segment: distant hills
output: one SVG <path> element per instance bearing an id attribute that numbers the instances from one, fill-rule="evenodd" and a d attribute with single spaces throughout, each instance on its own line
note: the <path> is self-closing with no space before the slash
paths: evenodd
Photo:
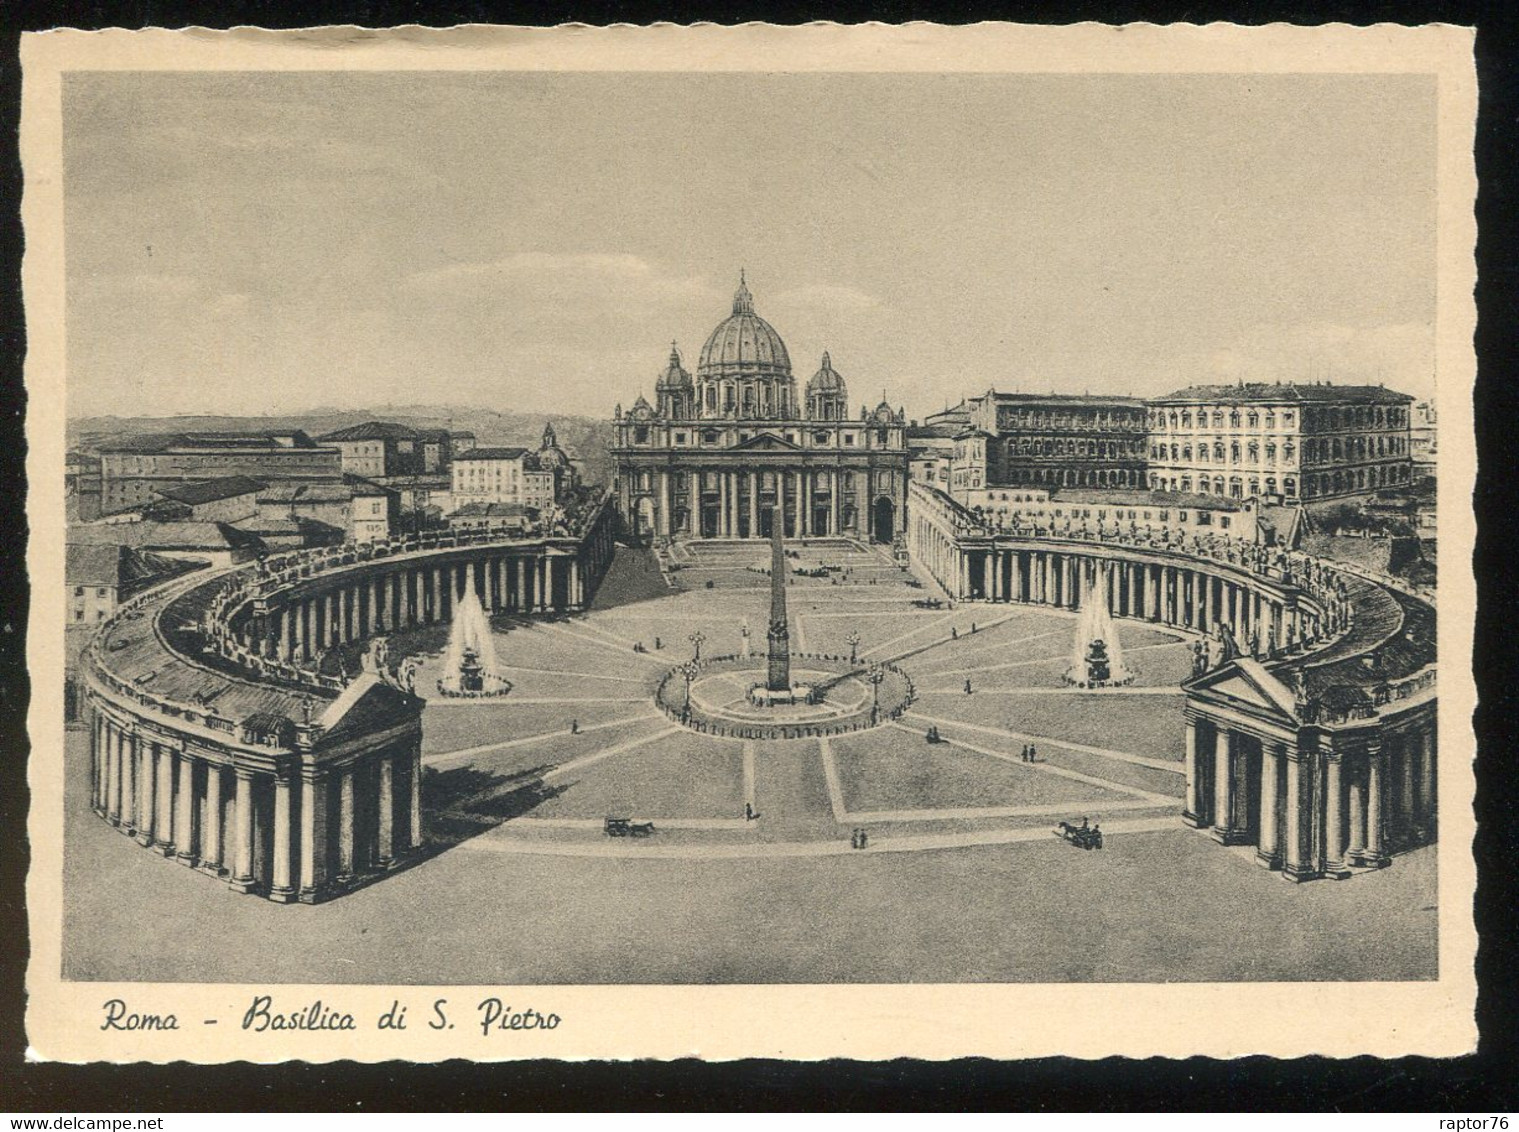
<path id="1" fill-rule="evenodd" d="M 68 448 L 93 454 L 101 446 L 143 435 L 179 431 L 225 431 L 302 429 L 314 437 L 343 428 L 371 421 L 395 422 L 418 428 L 437 428 L 475 433 L 477 445 L 538 447 L 545 422 L 553 424 L 561 446 L 580 462 L 587 481 L 594 483 L 610 483 L 613 467 L 606 449 L 613 439 L 611 422 L 578 416 L 507 412 L 468 406 L 415 405 L 411 406 L 387 406 L 366 410 L 317 409 L 301 413 L 260 416 L 195 415 L 148 417 L 97 416 L 72 419 L 67 426 Z"/>

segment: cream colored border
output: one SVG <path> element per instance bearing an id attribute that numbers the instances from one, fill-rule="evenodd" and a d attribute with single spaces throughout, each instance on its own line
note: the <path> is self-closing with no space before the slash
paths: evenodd
<path id="1" fill-rule="evenodd" d="M 22 42 L 25 261 L 23 271 L 27 324 L 29 566 L 33 591 L 28 647 L 33 685 L 30 836 L 33 862 L 27 890 L 32 932 L 27 1033 L 34 1057 L 56 1060 L 384 1060 L 779 1056 L 796 1059 L 1055 1055 L 1456 1055 L 1475 1048 L 1472 818 L 1471 717 L 1476 698 L 1469 668 L 1476 594 L 1468 569 L 1475 532 L 1470 496 L 1475 470 L 1472 412 L 1476 185 L 1472 154 L 1476 99 L 1472 31 L 1458 27 L 1059 26 L 804 26 L 398 30 L 55 32 L 27 35 Z M 187 1019 L 238 1014 L 258 987 L 76 984 L 60 982 L 63 624 L 64 289 L 60 77 L 65 70 L 487 69 L 661 71 L 1384 72 L 1421 72 L 1439 75 L 1439 204 L 1437 361 L 1439 377 L 1441 594 L 1440 603 L 1440 980 L 1434 983 L 1340 984 L 535 987 L 518 996 L 575 1021 L 551 1033 L 482 1036 L 464 1023 L 450 1031 L 252 1036 L 229 1024 L 148 1035 L 103 1035 L 98 1031 L 101 1001 L 120 991 Z M 282 987 L 278 996 L 293 1003 L 316 997 L 373 1018 L 399 994 L 419 1017 L 435 996 L 468 1007 L 501 988 Z M 1376 951 L 1377 924 L 1366 924 L 1365 948 Z M 1101 1025 L 1069 1026 L 1072 1019 L 1101 1019 Z"/>

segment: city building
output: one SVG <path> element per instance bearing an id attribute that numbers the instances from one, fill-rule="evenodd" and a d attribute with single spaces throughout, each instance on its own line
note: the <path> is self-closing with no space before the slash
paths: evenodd
<path id="1" fill-rule="evenodd" d="M 338 481 L 286 482 L 267 485 L 257 494 L 257 512 L 261 520 L 312 520 L 341 532 L 340 538 L 355 542 L 367 542 L 387 538 L 399 527 L 403 499 L 400 492 L 357 475 L 346 474 Z M 245 529 L 252 529 L 246 524 L 238 524 Z M 318 545 L 309 541 L 303 545 Z"/>
<path id="2" fill-rule="evenodd" d="M 906 429 L 906 442 L 909 450 L 908 477 L 910 482 L 921 482 L 945 491 L 950 489 L 952 464 L 955 450 L 955 437 L 967 428 L 963 421 L 942 421 L 932 424 L 919 424 L 914 421 Z"/>
<path id="3" fill-rule="evenodd" d="M 1407 487 L 1412 477 L 1409 405 L 1413 398 L 1379 386 L 1281 383 L 1193 386 L 1148 402 L 1149 446 L 1149 486 L 1158 489 L 1302 503 L 1360 495 L 1388 487 Z"/>
<path id="4" fill-rule="evenodd" d="M 145 436 L 101 446 L 101 508 L 103 513 L 120 512 L 156 501 L 160 487 L 241 475 L 266 482 L 282 479 L 336 480 L 343 474 L 342 454 L 338 448 L 316 444 L 303 430 L 256 432 L 191 432 Z"/>
<path id="5" fill-rule="evenodd" d="M 451 529 L 507 531 L 525 534 L 533 525 L 526 505 L 514 503 L 486 503 L 477 502 L 468 504 L 448 516 L 448 524 Z"/>
<path id="6" fill-rule="evenodd" d="M 372 421 L 327 433 L 318 438 L 319 443 L 337 448 L 343 453 L 343 472 L 376 480 L 391 477 L 434 475 L 446 472 L 454 457 L 474 446 L 474 433 L 465 431 L 454 432 L 444 429 L 419 429 L 397 423 Z"/>
<path id="7" fill-rule="evenodd" d="M 66 546 L 66 577 L 69 625 L 90 625 L 106 620 L 122 602 L 153 585 L 197 568 L 195 564 L 149 552 L 118 543 L 78 543 L 71 541 Z"/>
<path id="8" fill-rule="evenodd" d="M 559 446 L 552 425 L 546 425 L 538 451 L 517 447 L 473 447 L 459 453 L 453 460 L 450 502 L 455 512 L 472 504 L 513 503 L 545 512 L 578 484 L 578 474 L 572 462 Z"/>
<path id="9" fill-rule="evenodd" d="M 134 514 L 130 518 L 113 521 L 109 519 L 69 526 L 68 537 L 69 544 L 86 545 L 124 546 L 165 558 L 177 559 L 220 567 L 235 565 L 252 560 L 266 551 L 265 544 L 256 536 L 230 523 L 214 521 L 160 521 Z"/>
<path id="10" fill-rule="evenodd" d="M 617 407 L 614 423 L 615 492 L 625 521 L 636 533 L 662 538 L 768 538 L 773 514 L 781 514 L 786 537 L 854 536 L 891 544 L 903 531 L 908 459 L 905 415 L 884 401 L 852 418 L 846 381 L 824 351 L 818 370 L 799 392 L 785 342 L 770 324 L 756 313 L 752 296 L 742 276 L 729 315 L 707 336 L 693 379 L 674 344 L 656 385 L 653 405 L 640 393 L 629 412 Z"/>

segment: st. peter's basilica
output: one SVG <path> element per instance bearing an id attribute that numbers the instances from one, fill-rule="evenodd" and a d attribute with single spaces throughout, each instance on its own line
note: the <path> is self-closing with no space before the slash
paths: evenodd
<path id="1" fill-rule="evenodd" d="M 640 393 L 629 411 L 616 411 L 616 493 L 624 517 L 638 533 L 663 538 L 769 538 L 772 513 L 782 514 L 787 538 L 853 536 L 891 544 L 902 531 L 908 462 L 904 414 L 884 401 L 851 417 L 846 383 L 826 353 L 799 397 L 787 347 L 775 329 L 755 312 L 753 298 L 741 274 L 730 315 L 715 327 L 701 350 L 694 380 L 673 343 L 667 366 L 657 379 L 653 405 Z"/>

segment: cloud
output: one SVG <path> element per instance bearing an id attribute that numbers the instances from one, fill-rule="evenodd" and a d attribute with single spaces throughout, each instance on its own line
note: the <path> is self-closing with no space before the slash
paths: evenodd
<path id="1" fill-rule="evenodd" d="M 812 283 L 789 289 L 775 295 L 772 301 L 779 306 L 826 310 L 840 312 L 853 312 L 871 309 L 882 304 L 880 299 L 850 287 L 830 284 Z"/>

